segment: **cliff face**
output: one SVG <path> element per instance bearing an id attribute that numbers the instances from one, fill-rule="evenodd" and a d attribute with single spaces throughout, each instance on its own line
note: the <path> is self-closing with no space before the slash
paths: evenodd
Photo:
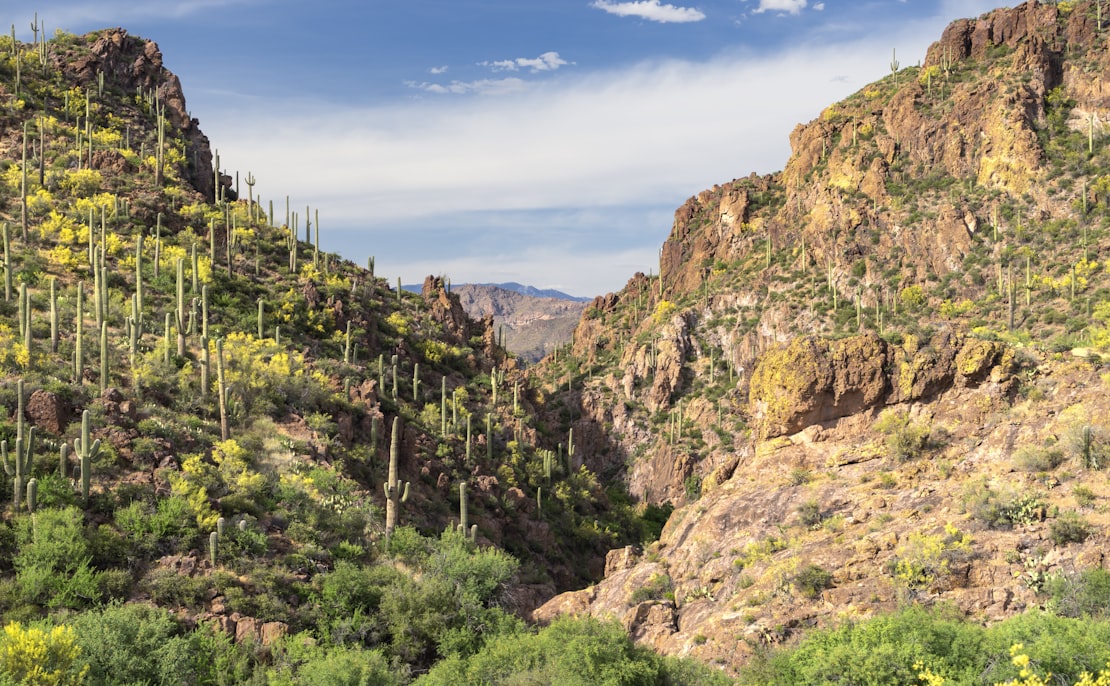
<path id="1" fill-rule="evenodd" d="M 563 611 L 617 617 L 641 640 L 668 654 L 692 654 L 733 669 L 758 649 L 844 617 L 867 616 L 905 602 L 949 601 L 980 618 L 998 618 L 1040 602 L 1035 579 L 1103 563 L 1105 514 L 1075 500 L 1073 492 L 1105 494 L 1104 480 L 1075 449 L 1075 432 L 1107 432 L 1101 358 L 1087 348 L 1106 341 L 1106 294 L 1110 292 L 1105 122 L 1110 116 L 1110 53 L 1094 2 L 1053 5 L 1031 2 L 951 24 L 930 48 L 922 66 L 896 71 L 836 104 L 790 134 L 792 155 L 781 173 L 735 179 L 697 194 L 680 207 L 660 255 L 660 278 L 635 275 L 622 291 L 597 299 L 576 327 L 571 360 L 545 360 L 535 371 L 557 397 L 575 399 L 583 460 L 600 473 L 623 479 L 634 497 L 678 507 L 657 544 L 611 553 L 605 579 L 593 588 L 557 597 L 536 612 L 542 622 Z M 1059 520 L 1077 514 L 1092 527 L 1079 544 L 1054 535 Z M 828 574 L 827 585 L 812 589 L 801 572 L 815 565 Z M 1025 507 L 1013 520 L 995 514 Z"/>
<path id="2" fill-rule="evenodd" d="M 1081 483 L 1097 492 L 1099 502 L 1108 495 L 1104 476 L 1072 476 L 1067 486 L 1032 469 L 1016 452 L 1021 445 L 1041 445 L 1050 436 L 1066 437 L 1077 426 L 1110 412 L 1103 383 L 1087 363 L 1066 361 L 1043 365 L 1036 384 L 1039 400 L 1009 401 L 1002 384 L 954 385 L 927 403 L 907 405 L 909 423 L 928 427 L 929 439 L 914 458 L 897 458 L 874 413 L 861 412 L 784 437 L 745 446 L 733 476 L 671 516 L 660 540 L 646 548 L 610 552 L 604 581 L 584 590 L 557 596 L 534 614 L 542 622 L 564 613 L 618 618 L 639 641 L 670 655 L 691 655 L 731 670 L 745 664 L 759 648 L 780 644 L 809 628 L 890 611 L 902 603 L 949 603 L 988 622 L 1041 604 L 1035 576 L 1106 564 L 1104 528 L 1110 521 L 1093 506 L 1077 508 L 1098 533 L 1079 544 L 1057 545 L 1052 538 L 1051 512 L 1077 510 L 1076 486 Z M 1020 502 L 1022 493 L 1035 497 L 1031 514 L 1016 524 L 990 524 L 989 505 Z M 830 574 L 827 587 L 810 588 L 801 572 L 813 565 Z M 918 576 L 907 571 L 913 564 L 929 569 Z"/>
<path id="3" fill-rule="evenodd" d="M 673 229 L 662 249 L 660 268 L 666 293 L 686 292 L 702 286 L 713 262 L 733 262 L 769 236 L 773 245 L 800 244 L 804 234 L 809 262 L 820 266 L 853 255 L 888 255 L 901 250 L 917 274 L 942 274 L 959 267 L 974 233 L 990 221 L 992 207 L 974 208 L 961 199 L 946 199 L 935 206 L 936 217 L 930 222 L 909 222 L 906 209 L 891 205 L 892 195 L 906 177 L 946 177 L 1016 195 L 1028 193 L 1049 213 L 1062 209 L 1040 183 L 1045 173 L 1043 152 L 1037 133 L 1046 120 L 1046 95 L 1061 84 L 1075 101 L 1073 120 L 1084 123 L 1089 115 L 1105 121 L 1110 105 L 1105 52 L 1100 49 L 1091 64 L 1066 61 L 1066 54 L 1102 44 L 1092 20 L 1082 7 L 1063 16 L 1057 6 L 1028 2 L 1019 7 L 953 23 L 930 48 L 917 78 L 889 78 L 825 110 L 819 119 L 797 127 L 790 137 L 792 154 L 783 172 L 764 177 L 751 177 L 718 186 L 694 196 L 676 211 Z M 865 232 L 876 228 L 884 234 L 877 244 L 871 243 Z M 992 55 L 1008 54 L 1006 61 L 988 62 Z M 1015 74 L 1023 75 L 1018 85 L 1007 82 Z M 758 211 L 770 202 L 774 211 Z"/>

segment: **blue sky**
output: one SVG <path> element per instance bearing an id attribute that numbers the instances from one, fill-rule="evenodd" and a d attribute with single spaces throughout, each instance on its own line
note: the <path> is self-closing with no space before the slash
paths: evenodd
<path id="1" fill-rule="evenodd" d="M 379 275 L 413 284 L 428 274 L 447 274 L 455 283 L 514 281 L 586 296 L 617 290 L 637 271 L 657 270 L 658 249 L 670 230 L 674 210 L 698 191 L 745 175 L 781 170 L 789 155 L 788 134 L 797 124 L 810 121 L 825 107 L 888 73 L 892 48 L 903 65 L 916 64 L 951 20 L 979 15 L 1000 4 L 978 0 L 710 0 L 686 3 L 661 0 L 448 0 L 359 1 L 245 0 L 54 0 L 38 10 L 49 34 L 58 28 L 77 33 L 117 25 L 160 44 L 166 66 L 180 77 L 190 110 L 220 154 L 223 170 L 254 174 L 261 197 L 319 211 L 323 247 L 363 264 L 373 254 Z M 2 0 L 0 5 L 22 39 L 29 39 L 33 6 Z"/>

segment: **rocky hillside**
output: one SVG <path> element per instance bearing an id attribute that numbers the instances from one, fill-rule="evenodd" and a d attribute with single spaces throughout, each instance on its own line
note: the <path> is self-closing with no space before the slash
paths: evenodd
<path id="1" fill-rule="evenodd" d="M 741 178 L 701 192 L 679 208 L 655 279 L 636 274 L 622 291 L 597 299 L 577 326 L 572 344 L 534 369 L 552 413 L 572 419 L 586 465 L 603 475 L 622 479 L 637 498 L 677 507 L 657 545 L 611 553 L 603 583 L 554 599 L 536 614 L 542 620 L 564 611 L 619 617 L 640 640 L 670 654 L 695 654 L 735 671 L 754 652 L 843 618 L 870 616 L 905 602 L 951 602 L 976 618 L 995 619 L 1041 602 L 1041 582 L 1105 563 L 1106 385 L 1103 363 L 1110 309 L 1107 121 L 1110 115 L 1105 79 L 1110 63 L 1105 22 L 1097 2 L 1030 3 L 949 25 L 920 67 L 898 69 L 827 109 L 791 134 L 792 155 L 781 173 Z"/>
<path id="2" fill-rule="evenodd" d="M 427 277 L 419 295 L 393 290 L 381 276 L 320 249 L 316 221 L 263 201 L 265 170 L 228 173 L 195 121 L 189 119 L 180 82 L 163 65 L 158 45 L 118 28 L 77 36 L 63 32 L 25 44 L 0 35 L 0 215 L 3 269 L 0 309 L 0 494 L 0 611 L 7 625 L 0 647 L 83 657 L 92 683 L 313 683 L 346 683 L 343 670 L 380 675 L 375 683 L 406 684 L 446 657 L 474 654 L 491 637 L 518 637 L 528 630 L 517 618 L 556 592 L 599 578 L 608 549 L 658 534 L 662 521 L 644 518 L 619 488 L 608 489 L 575 458 L 576 439 L 564 423 L 543 419 L 518 362 L 498 344 L 492 318 L 472 320 L 441 277 Z M 0 657 L 0 681 L 27 684 L 15 658 Z M 50 640 L 84 648 L 46 648 Z M 134 636 L 160 637 L 151 648 Z"/>
<path id="3" fill-rule="evenodd" d="M 588 303 L 563 298 L 535 296 L 489 284 L 463 284 L 452 288 L 467 314 L 477 320 L 491 315 L 503 346 L 526 362 L 534 363 L 570 340 L 574 329 Z"/>

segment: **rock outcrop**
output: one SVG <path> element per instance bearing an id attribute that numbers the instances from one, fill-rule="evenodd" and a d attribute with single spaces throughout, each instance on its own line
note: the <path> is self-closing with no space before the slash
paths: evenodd
<path id="1" fill-rule="evenodd" d="M 757 423 L 764 439 L 800 431 L 807 426 L 864 412 L 887 403 L 909 402 L 927 399 L 955 384 L 962 386 L 974 385 L 990 376 L 1006 390 L 1013 373 L 1013 352 L 996 342 L 973 339 L 967 340 L 943 331 L 922 345 L 912 336 L 901 346 L 893 346 L 872 333 L 835 341 L 804 337 L 795 339 L 788 345 L 768 352 L 760 360 L 752 374 L 749 399 L 750 414 Z"/>
<path id="2" fill-rule="evenodd" d="M 142 93 L 164 106 L 166 119 L 171 126 L 181 131 L 186 141 L 185 173 L 190 185 L 209 202 L 214 201 L 215 191 L 212 169 L 213 159 L 209 140 L 200 130 L 198 121 L 190 116 L 179 78 L 164 67 L 162 54 L 157 44 L 152 41 L 131 36 L 122 28 L 102 30 L 87 52 L 77 56 L 64 52 L 51 55 L 53 67 L 63 73 L 67 81 L 76 82 L 93 91 L 99 89 L 99 79 L 103 77 L 105 87 L 127 93 Z"/>

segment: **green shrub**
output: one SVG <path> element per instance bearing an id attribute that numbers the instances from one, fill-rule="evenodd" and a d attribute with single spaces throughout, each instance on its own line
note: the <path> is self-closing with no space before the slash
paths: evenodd
<path id="1" fill-rule="evenodd" d="M 519 631 L 499 636 L 470 658 L 454 658 L 443 661 L 416 682 L 417 686 L 455 686 L 461 684 L 595 684 L 606 686 L 660 685 L 677 686 L 716 686 L 729 683 L 728 678 L 713 669 L 688 661 L 662 658 L 646 648 L 636 646 L 617 622 L 602 623 L 594 619 L 561 618 L 537 632 Z"/>
<path id="2" fill-rule="evenodd" d="M 96 572 L 90 567 L 91 553 L 83 528 L 83 515 L 77 508 L 39 510 L 36 514 L 22 517 L 17 521 L 17 539 L 18 551 L 13 560 L 16 571 L 16 578 L 26 602 L 51 607 L 77 608 L 99 601 L 100 595 Z"/>
<path id="3" fill-rule="evenodd" d="M 1072 491 L 1073 496 L 1080 507 L 1091 507 L 1097 499 L 1097 497 L 1093 490 L 1083 485 L 1076 485 Z"/>
<path id="4" fill-rule="evenodd" d="M 313 644 L 311 637 L 296 636 L 284 642 L 285 662 L 269 671 L 266 683 L 270 686 L 401 686 L 408 683 L 408 670 L 395 668 L 380 650 L 371 650 L 355 647 L 334 647 L 327 650 Z"/>
<path id="5" fill-rule="evenodd" d="M 928 446 L 931 428 L 928 423 L 916 421 L 911 418 L 909 412 L 904 410 L 890 410 L 883 413 L 875 425 L 875 429 L 886 435 L 885 443 L 888 455 L 897 461 L 902 462 L 918 457 L 924 449 Z"/>
<path id="6" fill-rule="evenodd" d="M 800 523 L 807 528 L 819 528 L 824 518 L 820 504 L 815 500 L 809 500 L 798 505 L 797 512 Z"/>
<path id="7" fill-rule="evenodd" d="M 976 519 L 993 528 L 1003 528 L 1015 525 L 1024 525 L 1043 520 L 1046 513 L 1046 508 L 1041 495 L 1035 492 L 1018 492 L 1011 489 L 999 490 L 993 489 L 983 481 L 977 481 L 966 486 L 962 495 L 962 501 L 965 509 Z"/>
<path id="8" fill-rule="evenodd" d="M 815 599 L 820 596 L 822 591 L 832 586 L 832 574 L 817 565 L 808 564 L 795 574 L 791 581 L 795 588 L 806 598 Z"/>
<path id="9" fill-rule="evenodd" d="M 1052 470 L 1061 464 L 1065 458 L 1063 451 L 1058 448 L 1042 446 L 1023 446 L 1013 453 L 1013 462 L 1018 469 L 1029 472 L 1043 472 Z"/>
<path id="10" fill-rule="evenodd" d="M 83 656 L 89 663 L 89 680 L 93 683 L 178 683 L 191 671 L 189 661 L 181 659 L 183 644 L 187 642 L 177 622 L 168 611 L 143 604 L 130 603 L 126 604 L 114 604 L 78 615 L 73 622 Z"/>
<path id="11" fill-rule="evenodd" d="M 1050 598 L 1048 605 L 1052 611 L 1066 617 L 1105 616 L 1110 608 L 1110 572 L 1101 568 L 1091 568 L 1078 573 L 1058 574 L 1049 576 L 1044 585 L 1044 591 Z"/>
<path id="12" fill-rule="evenodd" d="M 1050 536 L 1054 544 L 1058 546 L 1066 545 L 1070 543 L 1079 543 L 1085 541 L 1092 532 L 1092 526 L 1076 513 L 1070 512 L 1061 515 L 1050 523 Z"/>
<path id="13" fill-rule="evenodd" d="M 664 573 L 654 573 L 648 580 L 648 581 L 634 590 L 631 596 L 631 600 L 632 604 L 637 604 L 643 602 L 664 599 L 669 593 L 673 593 L 673 586 L 670 576 Z"/>

